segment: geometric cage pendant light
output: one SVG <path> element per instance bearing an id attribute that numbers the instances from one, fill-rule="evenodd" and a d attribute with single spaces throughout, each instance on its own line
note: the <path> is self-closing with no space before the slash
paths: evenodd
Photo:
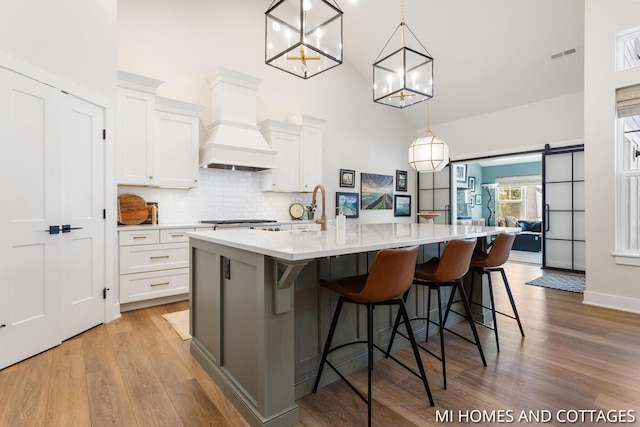
<path id="1" fill-rule="evenodd" d="M 443 170 L 449 161 L 449 147 L 445 142 L 431 132 L 430 127 L 430 106 L 428 101 L 428 112 L 427 135 L 416 139 L 410 146 L 408 150 L 408 160 L 410 165 L 418 172 L 437 172 Z"/>
<path id="2" fill-rule="evenodd" d="M 343 30 L 342 21 L 343 13 L 335 1 L 321 0 L 274 0 L 269 8 L 265 13 L 265 63 L 302 78 L 307 79 L 343 63 Z"/>
<path id="3" fill-rule="evenodd" d="M 373 101 L 398 108 L 404 108 L 426 100 L 433 97 L 433 58 L 404 21 L 404 0 L 402 3 L 401 22 L 383 48 L 373 65 Z M 407 46 L 408 42 L 412 47 Z"/>

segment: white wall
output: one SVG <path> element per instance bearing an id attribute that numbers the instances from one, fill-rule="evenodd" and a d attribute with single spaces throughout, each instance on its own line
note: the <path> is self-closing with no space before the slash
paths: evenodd
<path id="1" fill-rule="evenodd" d="M 583 93 L 581 92 L 469 118 L 431 126 L 434 133 L 448 143 L 452 160 L 457 160 L 543 148 L 546 143 L 555 146 L 582 143 L 584 131 L 583 104 Z"/>
<path id="2" fill-rule="evenodd" d="M 118 68 L 165 81 L 157 93 L 162 96 L 208 105 L 210 97 L 205 79 L 219 65 L 263 79 L 259 87 L 258 121 L 265 119 L 284 120 L 298 113 L 307 114 L 327 121 L 324 128 L 323 183 L 327 191 L 327 216 L 332 218 L 336 191 L 359 191 L 361 172 L 395 175 L 395 169 L 411 171 L 407 161 L 407 148 L 415 137 L 415 129 L 404 121 L 396 109 L 372 103 L 372 88 L 348 65 L 344 64 L 306 81 L 266 65 L 264 61 L 264 15 L 269 3 L 257 0 L 188 0 L 119 0 L 118 5 Z M 359 222 L 376 222 L 395 219 L 391 210 L 361 212 Z M 340 168 L 356 170 L 357 177 L 355 189 L 347 189 L 338 187 Z M 415 175 L 409 172 L 408 194 L 414 195 Z M 282 213 L 287 213 L 288 201 L 281 207 Z M 402 218 L 409 222 L 413 218 Z"/>
<path id="3" fill-rule="evenodd" d="M 586 217 L 586 237 L 587 287 L 584 303 L 640 312 L 640 288 L 637 283 L 640 268 L 615 264 L 612 254 L 615 249 L 615 192 L 616 181 L 615 176 L 615 92 L 616 88 L 640 83 L 640 69 L 615 72 L 614 67 L 616 34 L 623 31 L 640 25 L 640 2 L 621 0 L 586 0 L 585 7 L 585 101 L 584 105 L 585 125 Z"/>
<path id="4" fill-rule="evenodd" d="M 0 5 L 0 52 L 4 53 L 48 72 L 77 86 L 109 98 L 114 98 L 116 79 L 116 0 L 87 1 L 83 0 L 1 0 Z"/>

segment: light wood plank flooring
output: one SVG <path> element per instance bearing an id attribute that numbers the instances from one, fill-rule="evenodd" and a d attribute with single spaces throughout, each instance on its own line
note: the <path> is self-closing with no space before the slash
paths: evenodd
<path id="1" fill-rule="evenodd" d="M 389 360 L 378 361 L 373 374 L 374 426 L 472 425 L 499 425 L 491 422 L 471 423 L 459 418 L 469 410 L 510 411 L 513 417 L 530 410 L 544 417 L 547 410 L 554 418 L 546 426 L 591 425 L 589 422 L 561 423 L 555 418 L 560 410 L 636 410 L 635 417 L 640 419 L 640 315 L 582 305 L 582 295 L 525 285 L 526 281 L 544 274 L 537 266 L 509 262 L 507 271 L 527 335 L 522 339 L 514 320 L 499 318 L 501 353 L 496 353 L 493 332 L 481 327 L 480 333 L 489 366 L 483 367 L 474 347 L 450 334 L 446 336 L 448 376 L 448 390 L 443 390 L 439 361 L 424 353 L 423 358 L 436 404 L 435 408 L 428 406 L 420 381 Z M 124 313 L 121 319 L 96 327 L 65 342 L 56 348 L 0 371 L 0 426 L 241 426 L 246 424 L 199 365 L 189 354 L 189 341 L 182 341 L 161 316 L 165 313 L 187 309 L 189 304 L 182 302 Z M 299 426 L 366 426 L 366 406 L 343 382 L 336 382 L 298 401 L 301 417 Z M 362 390 L 366 390 L 366 372 L 357 372 L 350 377 Z M 495 280 L 498 305 L 506 309 L 508 303 L 499 282 Z M 436 423 L 436 410 L 442 414 L 450 410 L 450 421 Z M 411 364 L 412 355 L 404 349 L 399 355 Z"/>

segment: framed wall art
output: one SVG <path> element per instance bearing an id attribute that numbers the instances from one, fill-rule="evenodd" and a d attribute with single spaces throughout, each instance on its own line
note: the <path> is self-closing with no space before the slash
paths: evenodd
<path id="1" fill-rule="evenodd" d="M 472 193 L 475 192 L 475 177 L 469 176 L 468 179 L 468 187 Z"/>
<path id="2" fill-rule="evenodd" d="M 467 181 L 467 165 L 465 164 L 456 164 L 455 163 L 454 168 L 455 179 L 457 183 L 466 183 Z"/>
<path id="3" fill-rule="evenodd" d="M 354 188 L 355 186 L 355 171 L 353 170 L 340 169 L 340 187 L 345 187 Z"/>
<path id="4" fill-rule="evenodd" d="M 394 195 L 394 217 L 402 217 L 411 216 L 411 195 Z"/>
<path id="5" fill-rule="evenodd" d="M 475 204 L 477 205 L 481 205 L 482 203 L 482 198 L 481 194 L 476 194 L 475 197 Z"/>
<path id="6" fill-rule="evenodd" d="M 366 210 L 393 209 L 393 176 L 365 173 L 361 173 L 361 209 Z"/>
<path id="7" fill-rule="evenodd" d="M 336 215 L 339 211 L 339 208 L 341 208 L 344 215 L 348 218 L 359 218 L 359 193 L 341 192 L 336 192 Z"/>
<path id="8" fill-rule="evenodd" d="M 396 171 L 396 191 L 407 191 L 407 171 L 397 170 Z"/>

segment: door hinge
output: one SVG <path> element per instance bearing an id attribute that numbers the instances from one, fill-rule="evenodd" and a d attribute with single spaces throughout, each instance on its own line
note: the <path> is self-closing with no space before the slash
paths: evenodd
<path id="1" fill-rule="evenodd" d="M 103 299 L 107 300 L 106 299 L 107 297 L 107 291 L 108 291 L 111 289 L 106 287 L 104 288 L 103 289 Z"/>
<path id="2" fill-rule="evenodd" d="M 103 129 L 103 140 L 106 140 L 106 129 Z"/>
<path id="3" fill-rule="evenodd" d="M 103 219 L 106 219 L 106 209 L 103 209 Z"/>

